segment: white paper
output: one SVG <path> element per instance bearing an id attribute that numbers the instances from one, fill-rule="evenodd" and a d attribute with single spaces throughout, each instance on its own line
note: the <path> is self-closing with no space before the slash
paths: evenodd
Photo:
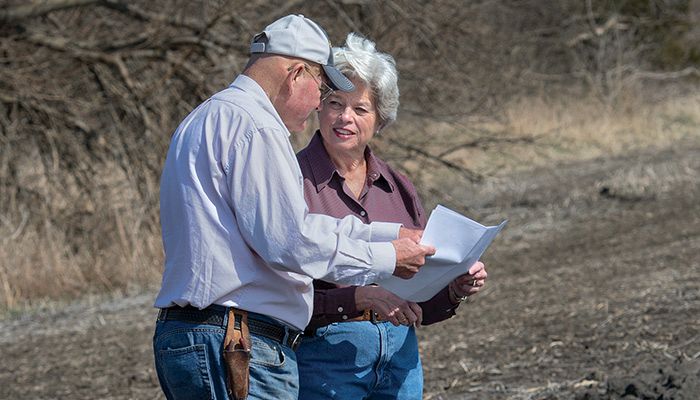
<path id="1" fill-rule="evenodd" d="M 409 301 L 420 302 L 429 300 L 458 276 L 465 274 L 468 270 L 482 255 L 508 221 L 503 221 L 497 226 L 485 226 L 439 204 L 431 213 L 420 243 L 435 246 L 436 254 L 427 258 L 426 263 L 413 278 L 407 280 L 393 276 L 377 282 L 382 287 Z"/>

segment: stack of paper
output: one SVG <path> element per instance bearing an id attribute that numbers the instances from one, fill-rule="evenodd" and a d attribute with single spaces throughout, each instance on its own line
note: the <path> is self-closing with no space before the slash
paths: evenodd
<path id="1" fill-rule="evenodd" d="M 407 280 L 392 276 L 376 283 L 407 300 L 418 302 L 429 300 L 458 276 L 467 273 L 468 269 L 479 259 L 496 236 L 508 222 L 504 221 L 497 226 L 484 226 L 462 215 L 439 204 L 432 212 L 421 240 L 422 244 L 433 245 L 436 249 L 436 254 L 427 258 L 426 263 L 413 278 Z"/>

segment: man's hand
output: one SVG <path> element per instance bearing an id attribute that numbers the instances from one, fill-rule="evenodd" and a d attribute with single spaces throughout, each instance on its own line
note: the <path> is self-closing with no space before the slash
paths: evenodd
<path id="1" fill-rule="evenodd" d="M 399 233 L 398 237 L 399 239 L 403 238 L 407 238 L 412 239 L 415 243 L 420 243 L 421 238 L 424 231 L 423 230 L 415 229 L 411 229 L 401 226 L 399 229 Z"/>
<path id="2" fill-rule="evenodd" d="M 414 276 L 422 265 L 425 264 L 425 257 L 431 255 L 435 254 L 435 248 L 431 246 L 424 246 L 409 238 L 401 238 L 391 242 L 395 248 L 396 254 L 396 267 L 393 274 L 394 275 L 404 279 L 408 279 Z"/>
<path id="3" fill-rule="evenodd" d="M 422 309 L 416 303 L 404 300 L 391 292 L 378 286 L 361 286 L 356 288 L 355 297 L 356 307 L 359 309 L 369 309 L 378 314 L 381 319 L 391 322 L 394 326 L 405 325 L 409 326 L 413 325 L 418 326 L 422 323 Z"/>

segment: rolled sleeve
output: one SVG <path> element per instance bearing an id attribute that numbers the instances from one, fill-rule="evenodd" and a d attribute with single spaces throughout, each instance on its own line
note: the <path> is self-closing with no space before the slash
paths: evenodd
<path id="1" fill-rule="evenodd" d="M 370 225 L 371 228 L 370 239 L 371 242 L 389 242 L 398 239 L 399 234 L 399 230 L 402 225 L 398 223 L 376 222 L 372 222 Z"/>
<path id="2" fill-rule="evenodd" d="M 377 274 L 377 279 L 387 278 L 392 275 L 395 269 L 396 261 L 396 251 L 393 245 L 389 242 L 373 242 L 369 244 L 372 255 L 375 262 L 371 270 Z"/>

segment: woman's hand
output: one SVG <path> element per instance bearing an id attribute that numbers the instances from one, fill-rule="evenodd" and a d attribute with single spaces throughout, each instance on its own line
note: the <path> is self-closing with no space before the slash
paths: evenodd
<path id="1" fill-rule="evenodd" d="M 356 288 L 355 294 L 356 308 L 365 310 L 369 309 L 377 314 L 384 320 L 391 322 L 394 326 L 405 325 L 409 326 L 412 325 L 419 326 L 422 321 L 422 310 L 418 304 L 404 300 L 391 292 L 378 286 L 361 286 Z"/>
<path id="2" fill-rule="evenodd" d="M 449 288 L 451 301 L 455 304 L 458 303 L 460 298 L 471 296 L 479 292 L 484 285 L 488 275 L 483 262 L 478 261 L 469 268 L 468 273 L 457 277 L 449 284 Z"/>

